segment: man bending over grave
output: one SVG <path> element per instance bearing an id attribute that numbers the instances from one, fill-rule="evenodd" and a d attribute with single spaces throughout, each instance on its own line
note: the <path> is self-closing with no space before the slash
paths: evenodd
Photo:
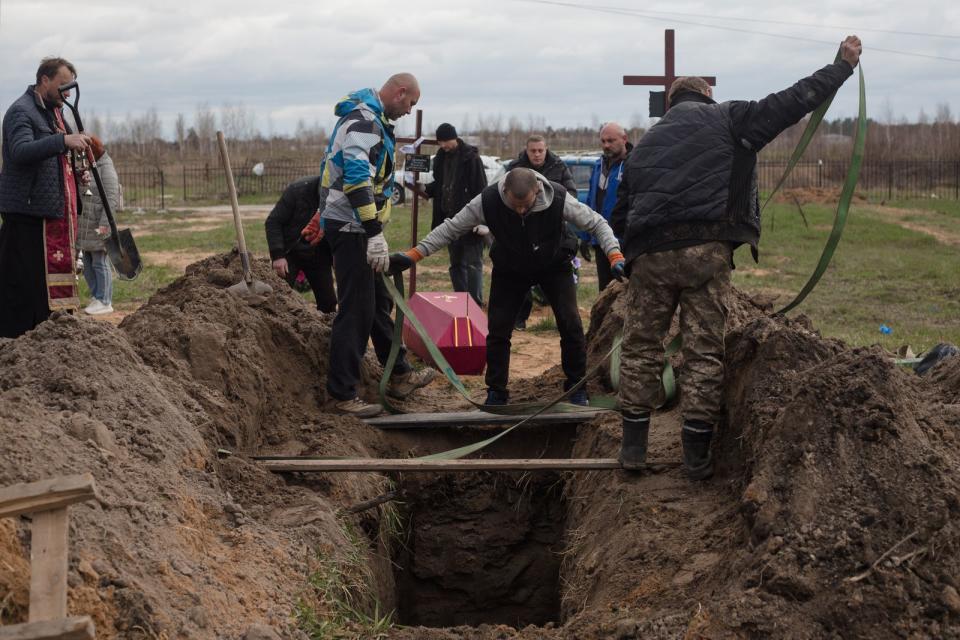
<path id="1" fill-rule="evenodd" d="M 722 417 L 724 330 L 734 248 L 749 243 L 755 260 L 761 227 L 756 170 L 757 153 L 775 137 L 826 101 L 853 72 L 863 48 L 858 37 L 850 35 L 841 45 L 841 59 L 788 88 L 757 101 L 714 102 L 710 86 L 700 77 L 677 78 L 669 92 L 670 110 L 642 138 L 627 158 L 611 220 L 618 237 L 624 238 L 624 251 L 631 270 L 622 354 L 620 399 L 623 413 L 623 438 L 620 459 L 625 469 L 641 469 L 645 462 L 651 413 L 658 406 L 664 355 L 663 341 L 679 306 L 685 372 L 680 380 L 683 423 L 681 433 L 684 463 L 691 480 L 707 479 L 714 471 L 709 449 L 715 428 Z"/>
<path id="2" fill-rule="evenodd" d="M 393 253 L 390 258 L 392 272 L 401 271 L 472 231 L 478 224 L 487 226 L 495 239 L 489 255 L 493 266 L 488 311 L 487 361 L 486 382 L 488 386 L 486 405 L 505 405 L 509 399 L 507 387 L 512 332 L 517 312 L 531 286 L 539 285 L 550 302 L 561 338 L 561 360 L 566 379 L 564 389 L 569 389 L 586 374 L 586 346 L 577 300 L 571 260 L 578 247 L 578 241 L 567 222 L 594 235 L 608 258 L 614 278 L 624 278 L 624 261 L 618 242 L 604 218 L 571 196 L 562 185 L 548 180 L 530 168 L 517 168 L 508 172 L 504 178 L 486 188 L 454 216 L 444 221 L 413 248 L 404 253 Z M 587 391 L 582 387 L 570 396 L 570 403 L 588 405 Z"/>

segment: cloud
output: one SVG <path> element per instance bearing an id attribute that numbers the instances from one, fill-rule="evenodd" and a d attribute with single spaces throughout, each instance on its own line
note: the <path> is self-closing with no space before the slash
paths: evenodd
<path id="1" fill-rule="evenodd" d="M 729 6 L 695 1 L 643 4 L 643 10 L 727 16 L 731 21 L 692 16 L 631 16 L 512 0 L 415 0 L 404 3 L 363 0 L 338 3 L 205 0 L 182 4 L 173 12 L 168 2 L 96 0 L 79 5 L 67 1 L 4 0 L 0 17 L 0 110 L 5 109 L 31 81 L 40 57 L 61 54 L 78 65 L 84 107 L 102 114 L 140 114 L 154 106 L 170 130 L 177 112 L 191 119 L 197 105 L 242 104 L 255 113 L 262 128 L 269 119 L 277 132 L 292 132 L 299 119 L 333 126 L 332 103 L 351 89 L 378 85 L 391 73 L 405 69 L 418 74 L 423 91 L 420 105 L 429 123 L 475 121 L 479 115 L 541 119 L 553 127 L 616 120 L 627 123 L 646 111 L 648 87 L 623 87 L 621 75 L 663 73 L 663 28 L 677 29 L 677 72 L 716 75 L 718 99 L 755 99 L 785 87 L 830 61 L 841 37 L 858 27 L 938 33 L 960 23 L 960 7 L 949 2 L 880 0 L 855 6 L 812 0 L 805 4 L 747 0 Z M 914 118 L 922 106 L 931 113 L 938 103 L 949 102 L 960 112 L 960 63 L 898 55 L 870 49 L 886 48 L 960 59 L 960 40 L 864 32 L 864 65 L 871 106 L 889 103 L 895 113 Z M 831 108 L 831 117 L 853 115 L 856 107 L 856 88 L 848 82 Z M 705 25 L 808 38 L 815 42 L 711 28 Z M 746 21 L 757 19 L 781 20 L 791 24 L 764 24 Z M 398 127 L 405 132 L 413 126 L 410 117 Z M 802 23 L 829 25 L 820 28 L 800 27 Z M 70 16 L 54 23 L 50 15 Z M 621 0 L 622 7 L 641 6 Z"/>

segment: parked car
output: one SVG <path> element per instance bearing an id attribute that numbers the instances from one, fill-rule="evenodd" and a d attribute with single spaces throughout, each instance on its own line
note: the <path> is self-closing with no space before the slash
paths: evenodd
<path id="1" fill-rule="evenodd" d="M 569 167 L 573 176 L 577 189 L 578 200 L 583 203 L 586 203 L 589 191 L 589 187 L 590 177 L 594 167 L 601 156 L 598 154 L 565 154 L 560 156 L 561 160 Z"/>
<path id="2" fill-rule="evenodd" d="M 483 164 L 487 179 L 487 183 L 490 184 L 494 182 L 504 175 L 505 171 L 503 162 L 497 156 L 479 155 Z M 409 189 L 404 186 L 406 173 L 403 169 L 395 171 L 394 179 L 394 191 L 392 197 L 392 204 L 396 206 L 404 203 L 409 195 Z M 428 172 L 420 172 L 418 176 L 418 182 L 424 185 L 432 183 L 434 181 L 432 170 Z"/>

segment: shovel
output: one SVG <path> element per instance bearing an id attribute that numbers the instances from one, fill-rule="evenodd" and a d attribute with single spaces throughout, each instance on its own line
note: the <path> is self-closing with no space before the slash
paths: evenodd
<path id="1" fill-rule="evenodd" d="M 220 153 L 226 176 L 231 203 L 243 273 L 243 279 L 236 284 L 229 287 L 228 292 L 243 297 L 259 296 L 271 292 L 273 288 L 266 283 L 258 280 L 254 280 L 250 263 L 250 257 L 247 251 L 240 215 L 236 189 L 224 136 L 220 130 L 216 132 Z"/>
<path id="2" fill-rule="evenodd" d="M 142 269 L 142 262 L 132 234 L 129 229 L 118 230 L 109 202 L 106 196 L 95 158 L 90 155 L 89 161 L 100 199 L 108 220 L 111 233 L 104 241 L 106 251 L 121 280 L 134 280 Z M 77 106 L 79 101 L 79 87 L 76 81 L 59 86 L 58 90 L 64 103 L 71 111 L 80 134 L 85 132 Z M 71 89 L 75 90 L 75 98 L 72 104 L 65 98 L 64 94 Z"/>

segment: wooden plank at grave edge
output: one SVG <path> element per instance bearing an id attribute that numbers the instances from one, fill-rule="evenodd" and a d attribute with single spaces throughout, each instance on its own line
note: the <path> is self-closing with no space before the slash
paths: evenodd
<path id="1" fill-rule="evenodd" d="M 610 458 L 530 459 L 488 459 L 424 460 L 414 458 L 394 459 L 376 459 L 372 458 L 350 459 L 332 459 L 324 460 L 291 458 L 280 460 L 263 460 L 259 462 L 272 472 L 336 472 L 359 471 L 416 471 L 527 470 L 587 470 L 620 469 L 621 465 L 617 459 Z"/>
<path id="2" fill-rule="evenodd" d="M 381 416 L 365 419 L 364 422 L 372 426 L 387 427 L 396 425 L 411 426 L 430 426 L 470 424 L 475 425 L 513 423 L 519 421 L 523 416 L 493 414 L 480 411 L 466 411 L 462 412 L 436 413 L 412 413 Z M 586 411 L 547 413 L 536 416 L 528 422 L 532 423 L 549 422 L 576 423 L 587 422 L 608 411 L 607 409 L 598 409 L 594 411 Z"/>
<path id="3" fill-rule="evenodd" d="M 96 487 L 94 478 L 89 472 L 75 475 L 54 477 L 31 483 L 20 483 L 0 488 L 0 518 L 9 517 L 61 508 L 76 503 L 96 498 Z"/>
<path id="4" fill-rule="evenodd" d="M 94 640 L 95 636 L 94 624 L 88 616 L 69 618 L 5 626 L 0 626 L 0 640 Z"/>

